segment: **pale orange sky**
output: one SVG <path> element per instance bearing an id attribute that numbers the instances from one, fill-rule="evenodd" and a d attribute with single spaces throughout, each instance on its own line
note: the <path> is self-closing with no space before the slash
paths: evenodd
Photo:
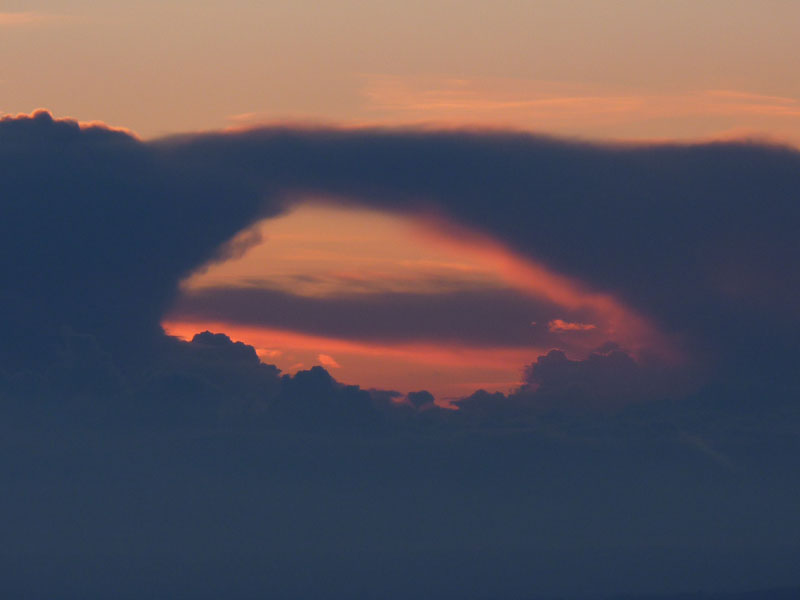
<path id="1" fill-rule="evenodd" d="M 263 241 L 235 260 L 213 264 L 183 283 L 188 290 L 212 286 L 243 287 L 270 287 L 303 296 L 324 297 L 339 294 L 394 292 L 435 293 L 467 287 L 503 286 L 503 277 L 494 267 L 479 257 L 439 246 L 407 218 L 399 218 L 374 211 L 346 209 L 311 201 L 281 217 L 264 221 L 255 227 Z M 321 363 L 341 382 L 406 392 L 424 388 L 433 392 L 442 402 L 466 395 L 479 388 L 507 391 L 519 385 L 522 366 L 535 358 L 543 349 L 460 347 L 443 344 L 392 344 L 337 339 L 225 322 L 180 320 L 169 316 L 163 325 L 168 332 L 188 339 L 206 329 L 222 332 L 256 347 L 261 359 L 291 374 Z"/>
<path id="2" fill-rule="evenodd" d="M 800 44 L 800 4 L 791 0 L 593 0 L 559 1 L 413 0 L 393 1 L 227 0 L 142 0 L 138 2 L 73 0 L 6 0 L 0 7 L 0 112 L 19 113 L 46 106 L 59 115 L 129 127 L 146 138 L 168 133 L 213 129 L 286 119 L 349 123 L 437 123 L 506 126 L 591 138 L 651 139 L 759 135 L 800 143 L 800 82 L 796 75 Z"/>

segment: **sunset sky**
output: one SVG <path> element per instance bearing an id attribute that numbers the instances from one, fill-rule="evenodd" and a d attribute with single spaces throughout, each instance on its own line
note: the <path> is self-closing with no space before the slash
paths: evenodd
<path id="1" fill-rule="evenodd" d="M 392 2 L 277 0 L 273 1 L 231 0 L 222 11 L 218 2 L 203 0 L 145 0 L 138 2 L 71 0 L 5 0 L 0 14 L 2 65 L 0 111 L 17 114 L 45 106 L 58 115 L 128 127 L 146 139 L 171 133 L 245 126 L 284 119 L 359 124 L 441 123 L 509 127 L 588 138 L 637 139 L 688 139 L 755 134 L 800 142 L 800 84 L 796 76 L 798 4 L 790 0 L 677 0 L 669 2 L 628 0 L 553 2 L 454 0 Z"/>
<path id="2" fill-rule="evenodd" d="M 124 127 L 144 139 L 178 133 L 245 128 L 274 123 L 333 124 L 341 127 L 390 126 L 507 128 L 593 140 L 653 141 L 752 138 L 800 144 L 800 81 L 796 76 L 800 6 L 792 1 L 732 2 L 725 0 L 658 2 L 475 2 L 231 2 L 221 11 L 217 3 L 201 1 L 138 2 L 10 1 L 0 12 L 0 51 L 6 59 L 0 68 L 0 112 L 13 115 L 47 107 L 54 115 Z M 446 232 L 420 234 L 423 223 L 349 206 L 320 208 L 319 198 L 295 198 L 296 209 L 276 221 L 263 223 L 263 240 L 242 259 L 193 277 L 194 286 L 256 284 L 305 296 L 361 294 L 383 291 L 429 294 L 458 289 L 488 290 L 529 285 L 498 270 L 497 261 L 466 244 L 448 245 Z M 492 346 L 438 339 L 433 334 L 408 342 L 348 339 L 320 331 L 297 331 L 274 322 L 269 328 L 229 324 L 230 315 L 216 314 L 215 318 L 165 323 L 169 331 L 185 336 L 209 327 L 228 329 L 290 372 L 325 359 L 343 381 L 407 392 L 416 387 L 430 388 L 437 397 L 453 399 L 478 387 L 504 391 L 519 384 L 523 366 L 551 347 L 563 347 L 581 359 L 598 338 L 589 328 L 566 330 L 559 340 L 510 348 L 499 337 Z M 468 356 L 470 376 L 452 366 L 456 356 Z M 523 330 L 541 318 L 533 311 L 516 325 Z"/>
<path id="3" fill-rule="evenodd" d="M 790 0 L 104 0 L 3 0 L 0 4 L 0 464 L 1 482 L 0 579 L 16 598 L 359 599 L 597 599 L 625 595 L 789 589 L 789 594 L 740 598 L 797 598 L 800 514 L 800 1 Z"/>
<path id="4" fill-rule="evenodd" d="M 167 332 L 189 339 L 203 329 L 219 330 L 255 346 L 263 360 L 291 373 L 318 363 L 331 370 L 340 380 L 406 392 L 425 387 L 445 404 L 479 389 L 505 392 L 521 385 L 522 366 L 556 346 L 580 357 L 612 338 L 632 349 L 654 342 L 642 319 L 608 297 L 582 290 L 579 284 L 553 274 L 477 237 L 466 239 L 438 235 L 434 226 L 403 217 L 368 210 L 345 210 L 312 202 L 282 217 L 265 221 L 242 235 L 243 240 L 257 232 L 259 241 L 240 256 L 202 269 L 183 283 L 186 298 L 164 321 Z M 224 290 L 267 290 L 294 296 L 294 311 L 281 310 L 278 296 L 262 297 L 262 307 L 252 314 L 220 304 L 192 309 L 192 298 L 208 290 L 224 297 Z M 325 312 L 325 300 L 340 298 L 340 309 L 320 319 L 314 313 Z M 535 304 L 544 299 L 555 305 L 547 310 Z M 443 328 L 432 326 L 431 319 L 448 322 Z M 308 307 L 297 306 L 299 300 L 308 298 Z"/>

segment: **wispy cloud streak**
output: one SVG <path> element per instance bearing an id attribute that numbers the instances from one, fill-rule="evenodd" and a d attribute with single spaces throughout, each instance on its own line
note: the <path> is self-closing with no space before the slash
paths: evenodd
<path id="1" fill-rule="evenodd" d="M 594 128 L 615 127 L 645 121 L 695 121 L 701 118 L 738 119 L 737 131 L 749 126 L 755 130 L 766 121 L 787 124 L 792 130 L 782 135 L 794 135 L 794 128 L 800 126 L 800 99 L 729 89 L 700 89 L 662 93 L 629 89 L 618 89 L 560 82 L 514 80 L 508 79 L 475 79 L 368 76 L 363 90 L 368 109 L 382 118 L 401 122 L 466 123 L 488 126 L 504 126 L 514 124 L 541 131 L 580 133 L 581 127 L 591 132 Z M 693 127 L 696 137 L 703 128 Z"/>

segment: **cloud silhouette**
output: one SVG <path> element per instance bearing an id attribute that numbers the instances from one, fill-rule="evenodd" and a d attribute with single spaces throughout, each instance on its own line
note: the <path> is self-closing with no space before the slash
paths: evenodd
<path id="1" fill-rule="evenodd" d="M 308 192 L 408 214 L 429 214 L 495 237 L 513 250 L 627 303 L 672 336 L 685 340 L 694 360 L 716 370 L 716 378 L 796 379 L 795 358 L 800 355 L 800 274 L 788 266 L 800 259 L 800 208 L 794 196 L 800 185 L 800 153 L 789 148 L 732 142 L 690 145 L 608 146 L 550 139 L 520 133 L 440 132 L 272 128 L 238 133 L 187 135 L 144 143 L 122 132 L 55 119 L 44 111 L 28 117 L 6 118 L 0 122 L 0 176 L 4 217 L 0 226 L 0 264 L 4 278 L 0 315 L 6 335 L 0 345 L 0 359 L 11 372 L 49 362 L 63 328 L 93 336 L 123 370 L 151 359 L 163 342 L 158 323 L 175 298 L 179 280 L 209 261 L 236 253 L 247 240 L 228 243 L 259 218 L 280 213 L 291 202 Z M 577 323 L 593 323 L 584 318 L 551 315 Z M 432 317 L 430 327 L 447 327 Z"/>
<path id="2" fill-rule="evenodd" d="M 225 249 L 223 244 L 237 231 L 246 227 L 265 207 L 246 193 L 228 198 L 229 208 L 221 209 L 227 195 L 219 185 L 193 177 L 191 165 L 170 174 L 148 147 L 125 133 L 94 126 L 82 127 L 73 121 L 55 120 L 42 110 L 30 117 L 4 118 L 0 123 L 0 181 L 3 187 L 3 218 L 0 224 L 0 267 L 5 281 L 0 297 L 0 317 L 5 335 L 0 347 L 0 360 L 11 369 L 46 364 L 62 328 L 93 335 L 104 348 L 128 361 L 147 355 L 160 340 L 159 320 L 175 292 L 177 280 Z"/>
<path id="3" fill-rule="evenodd" d="M 420 390 L 422 391 L 409 392 L 406 397 L 407 401 L 418 410 L 419 410 L 427 406 L 432 407 L 435 402 L 434 396 L 426 390 Z"/>
<path id="4" fill-rule="evenodd" d="M 800 182 L 800 153 L 790 148 L 737 142 L 695 144 L 608 146 L 571 142 L 513 133 L 307 130 L 275 129 L 227 135 L 205 135 L 159 142 L 155 145 L 174 161 L 202 162 L 208 171 L 238 170 L 284 193 L 314 191 L 403 212 L 437 211 L 455 222 L 496 236 L 516 251 L 601 291 L 613 294 L 656 321 L 665 331 L 689 338 L 697 354 L 717 368 L 720 377 L 759 373 L 764 379 L 789 376 L 787 357 L 798 356 L 800 276 L 783 266 L 796 260 L 800 251 L 795 233 L 800 215 L 793 193 Z"/>
<path id="5" fill-rule="evenodd" d="M 405 598 L 432 595 L 440 598 L 610 595 L 615 593 L 750 589 L 796 584 L 799 530 L 796 360 L 798 339 L 798 151 L 734 143 L 687 146 L 606 147 L 506 133 L 288 129 L 178 137 L 149 143 L 98 126 L 85 127 L 41 113 L 0 121 L 0 455 L 5 491 L 0 501 L 6 520 L 0 574 L 7 594 L 26 598 L 253 597 Z M 311 191 L 394 211 L 433 213 L 500 239 L 515 251 L 629 303 L 669 334 L 685 338 L 694 352 L 688 358 L 717 369 L 707 386 L 689 397 L 631 404 L 614 412 L 553 410 L 640 396 L 664 371 L 657 360 L 608 344 L 579 359 L 554 348 L 530 365 L 525 386 L 508 394 L 475 393 L 452 409 L 415 410 L 396 393 L 340 384 L 321 366 L 290 376 L 260 362 L 253 348 L 207 331 L 186 342 L 165 337 L 158 326 L 186 274 L 237 251 L 229 242 L 259 218 L 279 213 L 298 194 Z M 345 305 L 311 303 L 291 313 L 288 297 L 262 296 L 299 324 L 316 310 L 345 315 Z M 405 299 L 438 335 L 457 334 L 461 321 L 439 326 L 440 306 L 423 313 L 422 300 Z M 548 313 L 536 322 L 595 323 L 588 316 Z M 420 391 L 408 401 L 424 408 L 431 398 Z M 375 306 L 388 306 L 398 299 L 374 297 Z M 480 327 L 462 335 L 483 339 Z"/>

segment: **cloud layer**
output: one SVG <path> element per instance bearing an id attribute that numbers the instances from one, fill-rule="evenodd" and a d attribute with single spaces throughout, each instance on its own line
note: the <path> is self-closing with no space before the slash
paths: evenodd
<path id="1" fill-rule="evenodd" d="M 515 597 L 744 589 L 797 584 L 798 531 L 797 350 L 800 158 L 795 150 L 739 144 L 651 147 L 602 147 L 510 134 L 271 129 L 237 134 L 209 134 L 144 143 L 126 134 L 36 115 L 0 121 L 0 441 L 6 542 L 0 550 L 0 577 L 11 594 L 27 598 L 253 597 L 273 594 L 289 598 Z M 394 211 L 430 214 L 496 237 L 510 248 L 630 305 L 669 334 L 683 338 L 710 378 L 704 390 L 620 407 L 620 400 L 652 394 L 652 384 L 665 374 L 662 363 L 607 343 L 579 361 L 553 349 L 530 364 L 523 387 L 508 394 L 475 393 L 453 410 L 438 408 L 424 389 L 407 395 L 340 384 L 321 366 L 289 376 L 259 361 L 254 348 L 208 331 L 185 343 L 162 335 L 159 321 L 176 300 L 180 281 L 200 266 L 238 251 L 225 243 L 258 219 L 280 213 L 293 198 L 307 190 Z M 444 306 L 411 297 L 375 296 L 376 318 L 359 323 L 344 300 L 306 301 L 260 291 L 254 297 L 298 328 L 318 314 L 339 319 L 308 324 L 344 335 L 404 336 L 382 320 L 399 301 L 429 335 L 486 340 L 496 334 L 462 320 L 490 301 L 528 318 L 518 297 L 461 297 L 465 312 L 448 322 Z M 551 315 L 551 306 L 530 304 L 543 312 L 541 332 L 593 322 L 580 314 Z"/>
<path id="2" fill-rule="evenodd" d="M 688 340 L 688 348 L 725 378 L 740 372 L 789 379 L 800 341 L 800 275 L 791 266 L 800 256 L 796 233 L 800 220 L 796 191 L 800 186 L 800 153 L 791 149 L 742 143 L 651 146 L 600 146 L 508 133 L 305 129 L 275 128 L 236 133 L 179 136 L 145 144 L 123 133 L 60 121 L 42 111 L 30 117 L 5 118 L 0 125 L 5 218 L 2 225 L 3 321 L 7 332 L 1 352 L 6 364 L 40 360 L 62 328 L 95 335 L 112 353 L 132 356 L 149 343 L 157 343 L 159 321 L 175 296 L 178 281 L 205 263 L 237 250 L 223 244 L 258 218 L 277 214 L 305 192 L 409 214 L 426 215 L 495 237 L 512 250 L 633 307 L 669 334 Z M 420 325 L 447 336 L 478 335 L 433 313 Z M 366 319 L 363 328 L 332 303 L 340 329 L 351 323 L 354 337 L 380 330 L 382 318 Z M 306 318 L 283 300 L 285 318 L 299 325 L 324 312 L 321 306 L 310 307 Z"/>
<path id="3" fill-rule="evenodd" d="M 411 293 L 407 292 L 350 294 L 327 297 L 309 297 L 263 288 L 202 288 L 184 293 L 166 317 L 171 320 L 202 322 L 227 322 L 294 331 L 345 339 L 397 342 L 422 341 L 481 346 L 548 347 L 565 343 L 573 348 L 602 343 L 596 334 L 587 338 L 581 330 L 573 331 L 574 344 L 553 333 L 563 330 L 548 327 L 548 321 L 567 311 L 561 306 L 508 289 L 466 289 L 454 292 Z M 590 311 L 574 311 L 576 318 L 591 316 Z"/>
<path id="4" fill-rule="evenodd" d="M 800 154 L 792 149 L 740 143 L 619 147 L 606 147 L 560 141 L 519 134 L 429 133 L 381 131 L 277 130 L 177 139 L 155 145 L 174 161 L 202 162 L 208 172 L 238 172 L 274 192 L 311 191 L 336 195 L 399 211 L 438 211 L 457 222 L 497 237 L 519 252 L 622 299 L 671 330 L 688 333 L 695 341 L 732 362 L 766 353 L 794 353 L 800 316 L 796 307 L 800 289 L 797 273 L 784 267 L 800 254 L 795 234 L 800 214 L 793 190 L 798 189 Z M 748 338 L 749 349 L 739 345 L 730 353 L 732 341 Z"/>

